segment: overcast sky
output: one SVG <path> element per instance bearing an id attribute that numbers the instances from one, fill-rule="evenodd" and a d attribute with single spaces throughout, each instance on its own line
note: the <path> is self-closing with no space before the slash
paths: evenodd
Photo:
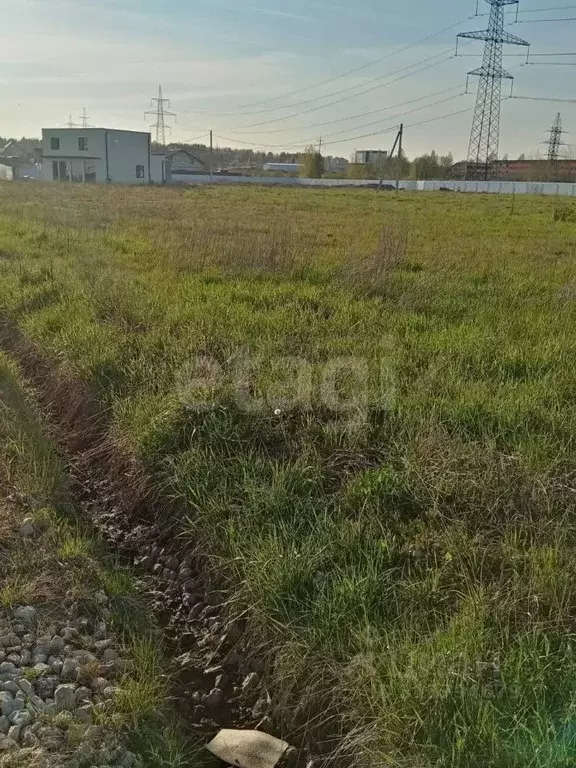
<path id="1" fill-rule="evenodd" d="M 463 95 L 467 72 L 480 64 L 483 42 L 468 42 L 461 47 L 462 57 L 451 58 L 456 32 L 485 28 L 487 16 L 474 17 L 475 0 L 410 0 L 404 3 L 387 0 L 199 0 L 0 0 L 0 136 L 38 136 L 42 127 L 63 126 L 70 117 L 76 122 L 84 105 L 93 125 L 145 130 L 144 114 L 160 82 L 178 118 L 172 129 L 172 140 L 194 140 L 213 128 L 220 145 L 242 146 L 242 142 L 296 149 L 323 135 L 326 154 L 348 156 L 353 149 L 390 147 L 394 126 L 402 119 L 406 125 L 405 147 L 409 156 L 433 149 L 462 157 L 466 151 L 472 115 L 470 111 L 418 125 L 427 120 L 474 107 L 474 93 Z M 576 134 L 576 104 L 515 100 L 502 104 L 501 153 L 537 152 L 557 111 L 562 111 L 565 126 Z M 532 42 L 532 53 L 576 51 L 576 20 L 557 23 L 527 23 L 534 19 L 576 17 L 576 6 L 565 0 L 521 0 L 521 22 L 506 29 Z M 551 59 L 564 65 L 522 65 L 525 49 L 509 47 L 503 64 L 514 73 L 516 95 L 571 99 L 576 67 L 576 56 Z M 364 65 L 363 69 L 320 86 L 316 84 Z M 507 19 L 513 22 L 516 12 L 508 10 Z M 470 90 L 476 92 L 476 80 L 472 78 Z M 482 14 L 489 5 L 480 0 Z"/>

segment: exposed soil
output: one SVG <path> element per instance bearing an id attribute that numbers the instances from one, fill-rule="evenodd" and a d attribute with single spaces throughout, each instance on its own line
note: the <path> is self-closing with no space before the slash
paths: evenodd
<path id="1" fill-rule="evenodd" d="M 0 347 L 18 361 L 25 376 L 34 388 L 67 464 L 69 480 L 69 496 L 74 504 L 95 526 L 115 551 L 134 566 L 159 623 L 163 628 L 178 671 L 172 695 L 186 725 L 209 740 L 220 727 L 245 727 L 258 728 L 283 738 L 297 748 L 297 763 L 303 765 L 339 764 L 338 740 L 326 734 L 330 729 L 301 704 L 293 691 L 277 692 L 268 688 L 267 675 L 273 663 L 273 656 L 265 646 L 255 647 L 253 637 L 248 635 L 243 619 L 232 615 L 226 603 L 225 585 L 220 575 L 214 572 L 200 551 L 190 551 L 190 543 L 176 537 L 169 521 L 181 518 L 177 510 L 155 494 L 143 470 L 109 437 L 107 419 L 91 397 L 86 386 L 51 368 L 36 348 L 5 318 L 0 323 Z"/>

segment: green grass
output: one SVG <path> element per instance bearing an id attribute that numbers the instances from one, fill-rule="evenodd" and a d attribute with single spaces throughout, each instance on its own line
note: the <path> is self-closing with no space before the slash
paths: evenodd
<path id="1" fill-rule="evenodd" d="M 46 613 L 53 621 L 66 597 L 89 603 L 89 615 L 97 617 L 101 607 L 93 595 L 103 589 L 107 598 L 106 621 L 117 635 L 129 669 L 119 682 L 113 708 L 100 713 L 102 722 L 130 743 L 150 768 L 168 768 L 158 755 L 170 755 L 176 765 L 183 765 L 190 748 L 167 701 L 169 685 L 169 664 L 164 656 L 160 636 L 130 573 L 119 566 L 86 520 L 77 517 L 68 497 L 65 471 L 31 391 L 24 386 L 19 368 L 0 351 L 0 606 L 8 608 L 31 603 L 37 608 L 41 623 Z M 70 713 L 60 713 L 57 717 L 68 731 L 68 744 L 71 748 L 81 736 L 82 726 L 74 721 Z M 36 533 L 33 542 L 17 534 L 24 516 L 33 518 Z M 43 673 L 28 668 L 24 676 L 31 679 Z M 13 501 L 3 501 L 10 491 Z M 146 731 L 147 741 L 142 739 L 142 731 Z"/>
<path id="2" fill-rule="evenodd" d="M 339 680 L 335 701 L 347 718 L 344 727 L 367 726 L 363 752 L 376 764 L 403 766 L 561 766 L 576 761 L 574 640 L 576 599 L 575 471 L 576 229 L 552 199 L 506 197 L 241 188 L 170 190 L 0 185 L 0 300 L 7 314 L 62 372 L 85 381 L 110 416 L 112 433 L 146 468 L 160 492 L 180 503 L 179 528 L 217 564 L 242 609 L 248 608 L 254 630 L 278 647 L 277 677 L 301 698 L 321 693 L 326 681 Z"/>

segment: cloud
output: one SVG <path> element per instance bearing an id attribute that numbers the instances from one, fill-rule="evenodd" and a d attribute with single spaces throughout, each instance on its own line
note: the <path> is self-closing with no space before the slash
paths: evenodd
<path id="1" fill-rule="evenodd" d="M 279 10 L 262 8 L 253 6 L 249 6 L 249 10 L 264 14 L 283 18 L 293 20 L 311 22 L 318 22 L 319 20 L 307 15 L 300 14 Z"/>

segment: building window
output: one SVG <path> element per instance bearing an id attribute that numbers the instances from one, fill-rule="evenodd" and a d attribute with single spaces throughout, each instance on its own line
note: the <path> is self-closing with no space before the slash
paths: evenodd
<path id="1" fill-rule="evenodd" d="M 51 150 L 60 150 L 60 138 L 56 137 L 52 137 L 50 140 L 51 144 Z"/>
<path id="2" fill-rule="evenodd" d="M 78 149 L 81 151 L 87 151 L 88 149 L 88 141 L 87 137 L 79 137 L 78 140 Z"/>
<path id="3" fill-rule="evenodd" d="M 145 177 L 145 166 L 143 165 L 137 165 L 136 168 L 136 178 L 140 179 L 144 179 Z"/>

